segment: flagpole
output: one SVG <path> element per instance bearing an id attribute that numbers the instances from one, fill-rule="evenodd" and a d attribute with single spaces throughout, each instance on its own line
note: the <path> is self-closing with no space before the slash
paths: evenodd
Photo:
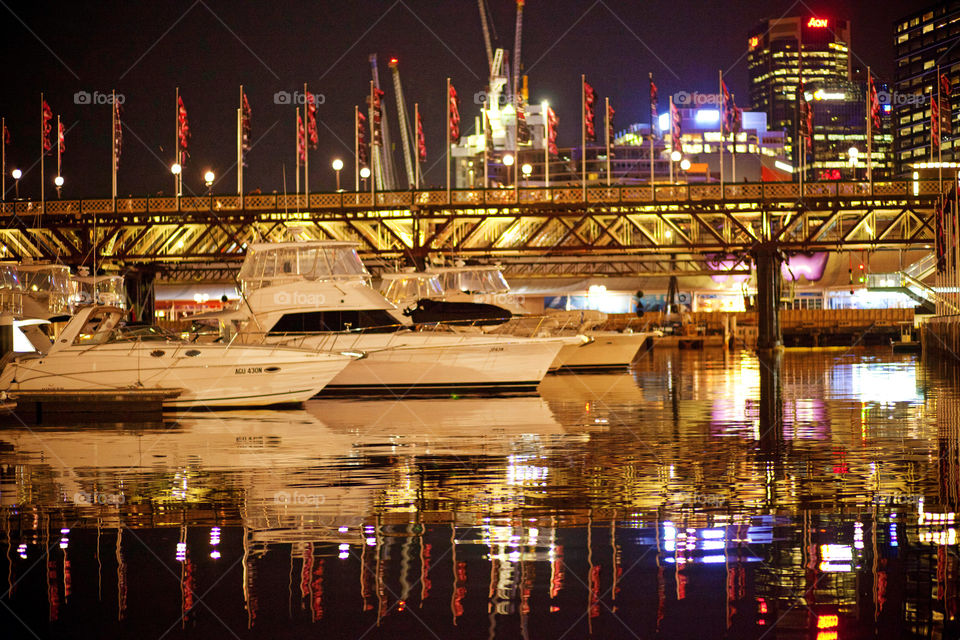
<path id="1" fill-rule="evenodd" d="M 483 143 L 484 151 L 483 155 L 484 175 L 484 180 L 483 187 L 485 191 L 488 187 L 488 136 L 492 138 L 492 133 L 488 130 L 489 122 L 486 109 L 482 105 L 483 123 L 482 121 L 484 138 Z M 484 199 L 487 197 L 484 194 Z"/>
<path id="2" fill-rule="evenodd" d="M 870 187 L 871 196 L 873 191 L 872 184 L 872 155 L 873 133 L 873 84 L 871 71 L 871 67 L 867 66 L 867 73 L 866 108 L 867 130 L 867 177 Z M 854 180 L 856 180 L 856 165 L 854 165 Z"/>
<path id="3" fill-rule="evenodd" d="M 722 70 L 718 70 L 720 99 L 720 107 L 719 111 L 720 117 L 720 131 L 719 158 L 721 198 L 724 190 L 724 164 L 723 159 L 725 142 L 724 133 L 724 117 L 726 108 L 725 99 L 725 95 L 723 89 Z"/>
<path id="4" fill-rule="evenodd" d="M 57 118 L 57 129 L 56 127 L 57 135 L 57 171 L 56 176 L 61 176 L 61 146 L 62 148 L 61 139 L 61 117 L 58 113 Z M 58 190 L 58 198 L 59 196 L 59 188 Z"/>
<path id="5" fill-rule="evenodd" d="M 670 125 L 671 137 L 671 144 L 670 155 L 668 159 L 669 165 L 669 180 L 672 186 L 674 181 L 673 152 L 675 150 L 677 141 L 675 140 L 673 120 L 674 116 L 673 96 L 669 96 L 669 110 L 671 126 Z"/>
<path id="6" fill-rule="evenodd" d="M 5 153 L 6 139 L 6 132 L 5 117 L 0 118 L 0 201 L 5 202 L 6 198 L 5 178 L 6 176 L 6 157 Z"/>
<path id="7" fill-rule="evenodd" d="M 451 202 L 451 168 L 450 164 L 451 146 L 450 125 L 451 127 L 450 116 L 450 104 L 451 100 L 450 95 L 451 80 L 448 76 L 446 79 L 446 92 L 444 101 L 446 112 L 445 120 L 446 124 L 446 157 L 445 161 L 446 169 L 446 182 L 447 202 L 448 206 Z"/>
<path id="8" fill-rule="evenodd" d="M 419 104 L 415 102 L 414 107 L 415 134 L 416 136 L 416 152 L 414 160 L 415 164 L 415 190 L 419 190 L 420 186 L 420 139 L 419 135 L 420 131 L 419 108 Z"/>
<path id="9" fill-rule="evenodd" d="M 301 156 L 300 149 L 301 140 L 300 139 L 300 119 L 299 106 L 296 109 L 295 129 L 296 151 L 296 166 L 295 193 L 297 194 L 298 212 L 299 210 L 300 177 Z"/>
<path id="10" fill-rule="evenodd" d="M 937 69 L 936 85 L 937 87 L 937 114 L 938 118 L 937 127 L 937 142 L 938 166 L 938 180 L 939 190 L 941 194 L 943 193 L 942 170 L 942 142 L 941 129 L 943 120 L 941 110 L 942 106 L 940 92 L 940 67 L 938 64 Z"/>
<path id="11" fill-rule="evenodd" d="M 181 195 L 181 191 L 183 167 L 181 163 L 180 140 L 180 113 L 179 106 L 180 102 L 179 93 L 179 86 L 176 89 L 175 114 L 175 143 L 174 147 L 175 153 L 175 164 L 180 165 L 180 170 L 174 176 L 175 183 L 174 190 L 175 197 L 179 198 Z"/>
<path id="12" fill-rule="evenodd" d="M 44 99 L 42 91 L 41 93 L 41 153 L 40 164 L 41 186 L 41 213 L 45 213 L 45 179 L 44 175 L 45 155 L 46 151 L 44 147 L 45 130 L 44 109 L 43 111 Z"/>
<path id="13" fill-rule="evenodd" d="M 371 171 L 370 175 L 371 185 L 371 206 L 375 206 L 376 202 L 376 178 L 379 161 L 379 155 L 377 151 L 377 124 L 374 117 L 374 110 L 375 86 L 371 79 L 370 86 L 368 120 L 370 131 L 370 155 Z"/>
<path id="14" fill-rule="evenodd" d="M 360 185 L 359 166 L 359 109 L 358 105 L 355 105 L 354 110 L 354 133 L 355 143 L 354 147 L 355 165 L 355 192 L 359 192 Z"/>
<path id="15" fill-rule="evenodd" d="M 309 117 L 308 112 L 310 103 L 307 85 L 307 83 L 304 83 L 304 159 L 303 163 L 304 169 L 304 189 L 306 197 L 306 208 L 309 208 L 309 179 L 308 174 L 309 160 Z"/>
<path id="16" fill-rule="evenodd" d="M 242 140 L 243 118 L 243 100 L 244 96 L 242 83 L 240 86 L 240 105 L 238 109 L 237 126 L 237 156 L 238 178 L 238 195 L 241 199 L 242 206 L 243 188 L 243 147 Z"/>
<path id="17" fill-rule="evenodd" d="M 609 97 L 605 97 L 605 126 L 606 134 L 605 138 L 606 154 L 606 162 L 607 184 L 608 188 L 611 184 L 611 170 L 610 147 L 610 114 Z"/>
<path id="18" fill-rule="evenodd" d="M 117 120 L 117 110 L 116 95 L 115 90 L 112 93 L 111 107 L 112 115 L 111 139 L 112 143 L 112 163 L 111 167 L 112 179 L 112 197 L 115 201 L 117 197 L 117 142 L 116 138 Z"/>
<path id="19" fill-rule="evenodd" d="M 586 199 L 586 121 L 585 88 L 585 74 L 581 74 L 581 140 L 582 144 L 581 151 L 582 194 L 582 198 L 585 203 Z"/>

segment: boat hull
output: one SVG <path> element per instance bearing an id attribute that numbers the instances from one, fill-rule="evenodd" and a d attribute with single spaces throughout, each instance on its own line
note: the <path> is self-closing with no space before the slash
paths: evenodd
<path id="1" fill-rule="evenodd" d="M 350 362 L 323 390 L 324 394 L 360 393 L 371 394 L 424 393 L 428 394 L 529 392 L 534 391 L 562 347 L 571 340 L 560 338 L 523 338 L 435 332 L 401 332 L 389 334 L 350 334 L 309 336 L 303 339 L 302 346 L 328 350 L 365 352 L 364 358 Z"/>
<path id="2" fill-rule="evenodd" d="M 598 331 L 585 333 L 592 341 L 585 344 L 564 346 L 549 368 L 553 371 L 597 371 L 626 369 L 650 337 L 650 333 L 623 333 Z"/>
<path id="3" fill-rule="evenodd" d="M 346 356 L 287 348 L 246 346 L 233 347 L 145 342 L 135 344 L 123 343 L 99 345 L 94 348 L 79 346 L 62 349 L 51 355 L 19 359 L 7 365 L 0 377 L 0 388 L 14 394 L 19 391 L 65 391 L 143 389 L 182 389 L 178 397 L 164 401 L 164 407 L 256 407 L 303 402 L 314 396 L 353 359 Z"/>

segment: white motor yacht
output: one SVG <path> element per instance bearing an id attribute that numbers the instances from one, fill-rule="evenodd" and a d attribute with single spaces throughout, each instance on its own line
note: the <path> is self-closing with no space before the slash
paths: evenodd
<path id="1" fill-rule="evenodd" d="M 552 326 L 552 335 L 568 336 L 585 335 L 591 340 L 565 346 L 551 365 L 551 370 L 577 371 L 626 369 L 646 342 L 655 334 L 651 332 L 615 331 L 597 329 L 607 320 L 606 314 L 593 310 L 563 311 L 548 310 L 549 323 L 536 322 L 543 330 Z M 484 306 L 479 315 L 483 317 L 494 317 L 502 315 L 485 308 L 493 305 L 520 319 L 531 314 L 523 306 L 521 297 L 511 293 L 509 286 L 499 267 L 494 265 L 460 265 L 452 267 L 431 268 L 421 276 L 426 279 L 434 278 L 443 292 L 442 300 L 462 317 L 464 304 L 477 303 Z M 406 308 L 412 304 L 409 299 L 415 292 L 413 285 L 400 286 L 401 280 L 395 280 L 386 285 L 391 288 L 391 298 Z M 531 323 L 515 320 L 502 326 L 501 330 L 508 331 L 518 326 L 525 327 Z M 409 280 L 416 274 L 401 274 Z"/>
<path id="2" fill-rule="evenodd" d="M 181 389 L 180 395 L 165 402 L 165 406 L 177 407 L 260 406 L 303 402 L 317 393 L 360 354 L 348 355 L 276 346 L 255 346 L 239 344 L 196 344 L 184 341 L 156 327 L 125 327 L 120 324 L 125 312 L 116 307 L 91 306 L 82 308 L 69 321 L 52 344 L 35 324 L 25 331 L 39 353 L 9 358 L 0 376 L 0 389 L 11 394 L 26 391 L 76 391 L 150 389 Z"/>
<path id="3" fill-rule="evenodd" d="M 356 251 L 356 243 L 327 241 L 251 244 L 239 274 L 242 298 L 238 308 L 221 316 L 245 342 L 265 341 L 324 350 L 365 352 L 366 357 L 351 363 L 324 389 L 330 392 L 395 393 L 534 391 L 558 352 L 570 340 L 502 335 L 492 336 L 462 328 L 436 327 L 414 331 L 408 318 L 370 285 L 370 276 Z"/>

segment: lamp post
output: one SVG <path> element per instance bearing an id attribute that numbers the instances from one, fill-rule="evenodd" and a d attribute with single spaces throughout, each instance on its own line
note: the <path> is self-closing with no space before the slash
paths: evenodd
<path id="1" fill-rule="evenodd" d="M 682 153 L 678 150 L 673 150 L 670 155 L 671 165 L 671 175 L 674 175 L 672 170 L 674 163 L 682 161 Z"/>
<path id="2" fill-rule="evenodd" d="M 857 181 L 859 151 L 857 147 L 850 147 L 847 152 L 849 163 L 852 169 L 852 176 L 854 181 Z"/>
<path id="3" fill-rule="evenodd" d="M 502 161 L 504 165 L 507 169 L 507 181 L 509 185 L 511 177 L 511 169 L 515 163 L 515 159 L 513 155 L 508 153 L 504 155 Z"/>
<path id="4" fill-rule="evenodd" d="M 359 174 L 363 182 L 363 187 L 366 191 L 366 180 L 370 177 L 371 173 L 369 167 L 362 167 Z"/>
<path id="5" fill-rule="evenodd" d="M 343 167 L 343 161 L 338 158 L 333 160 L 332 167 L 336 174 L 336 188 L 338 192 L 341 190 L 340 185 L 340 172 Z"/>
<path id="6" fill-rule="evenodd" d="M 207 170 L 204 174 L 204 183 L 207 188 L 207 195 L 209 196 L 211 193 L 212 186 L 215 179 L 215 173 L 211 170 Z"/>
<path id="7" fill-rule="evenodd" d="M 15 198 L 19 200 L 19 190 L 18 188 L 19 184 L 19 180 L 22 176 L 22 172 L 19 168 L 12 169 L 11 175 L 15 182 Z"/>
<path id="8" fill-rule="evenodd" d="M 178 163 L 174 163 L 171 167 L 171 172 L 174 176 L 175 180 L 175 191 L 174 195 L 179 198 L 182 194 L 181 188 L 182 184 L 180 179 L 182 170 L 182 166 Z"/>
<path id="9" fill-rule="evenodd" d="M 54 183 L 57 191 L 58 200 L 61 196 L 61 190 L 63 186 L 64 182 L 64 178 L 58 174 L 54 179 Z"/>
<path id="10" fill-rule="evenodd" d="M 532 165 L 529 163 L 524 163 L 521 167 L 521 173 L 524 179 L 524 186 L 526 187 L 530 176 L 532 173 Z"/>

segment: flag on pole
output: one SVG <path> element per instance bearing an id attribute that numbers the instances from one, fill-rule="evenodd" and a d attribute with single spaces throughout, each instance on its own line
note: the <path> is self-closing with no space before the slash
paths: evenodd
<path id="1" fill-rule="evenodd" d="M 558 155 L 559 153 L 557 143 L 557 128 L 559 121 L 552 107 L 547 107 L 547 130 L 548 134 L 547 139 L 548 153 L 551 155 Z"/>
<path id="2" fill-rule="evenodd" d="M 417 143 L 419 162 L 425 162 L 427 155 L 425 143 L 425 138 L 420 114 L 418 110 L 416 115 L 417 121 L 416 120 L 417 136 Z"/>
<path id="3" fill-rule="evenodd" d="M 721 116 L 722 130 L 724 135 L 738 132 L 742 121 L 742 110 L 736 106 L 735 100 L 728 90 L 725 82 L 721 81 L 722 101 L 722 112 Z"/>
<path id="4" fill-rule="evenodd" d="M 812 151 L 813 145 L 813 115 L 812 108 L 806 98 L 804 85 L 802 84 L 798 87 L 797 96 L 799 110 L 798 119 L 798 135 L 806 140 L 804 141 L 807 151 Z"/>
<path id="5" fill-rule="evenodd" d="M 671 119 L 671 125 L 670 132 L 673 146 L 677 150 L 682 134 L 682 118 L 679 109 L 671 103 L 670 107 Z"/>
<path id="6" fill-rule="evenodd" d="M 935 245 L 936 265 L 937 273 L 943 274 L 946 269 L 946 246 L 945 233 L 944 210 L 942 198 L 938 198 L 935 207 Z"/>
<path id="7" fill-rule="evenodd" d="M 941 118 L 940 114 L 939 103 L 935 95 L 931 95 L 931 144 L 933 148 L 938 149 L 940 145 L 941 134 L 940 127 Z"/>
<path id="8" fill-rule="evenodd" d="M 518 143 L 527 143 L 531 140 L 530 130 L 526 120 L 526 106 L 522 104 L 517 107 L 517 139 Z"/>
<path id="9" fill-rule="evenodd" d="M 358 163 L 360 167 L 364 167 L 368 164 L 366 123 L 367 119 L 365 115 L 358 110 L 357 113 L 357 134 L 358 156 Z"/>
<path id="10" fill-rule="evenodd" d="M 584 108 L 583 118 L 584 118 L 585 133 L 587 141 L 595 141 L 596 137 L 594 106 L 596 99 L 595 91 L 590 84 L 585 81 L 583 82 Z"/>
<path id="11" fill-rule="evenodd" d="M 950 136 L 952 133 L 952 120 L 951 95 L 951 82 L 949 77 L 945 74 L 941 74 L 939 78 L 939 102 L 938 109 L 940 116 L 940 131 L 942 135 Z"/>
<path id="12" fill-rule="evenodd" d="M 870 106 L 872 126 L 873 131 L 879 132 L 881 128 L 881 109 L 875 84 L 872 77 L 868 77 L 868 88 L 870 99 Z"/>
<path id="13" fill-rule="evenodd" d="M 312 93 L 306 93 L 307 107 L 307 136 L 310 149 L 316 149 L 318 144 L 318 133 L 316 117 L 317 108 L 315 95 Z M 382 91 L 378 94 L 383 95 Z M 379 95 L 378 102 L 379 104 Z"/>
<path id="14" fill-rule="evenodd" d="M 4 144 L 11 145 L 11 140 L 9 128 L 4 123 L 3 128 L 2 135 Z"/>
<path id="15" fill-rule="evenodd" d="M 488 112 L 484 110 L 485 135 L 486 141 L 486 148 L 491 151 L 494 149 L 494 141 L 489 117 Z"/>
<path id="16" fill-rule="evenodd" d="M 614 117 L 615 111 L 613 107 L 608 104 L 607 107 L 607 121 L 608 129 L 607 133 L 608 139 L 612 142 L 614 138 Z"/>
<path id="17" fill-rule="evenodd" d="M 52 125 L 50 123 L 53 117 L 52 111 L 48 103 L 44 99 L 42 102 L 42 147 L 45 154 L 52 150 L 52 143 L 50 139 L 50 133 L 52 129 Z"/>
<path id="18" fill-rule="evenodd" d="M 460 128 L 459 99 L 456 91 L 452 83 L 449 86 L 448 106 L 450 131 L 450 139 L 452 143 L 456 144 L 460 142 L 461 135 Z"/>
<path id="19" fill-rule="evenodd" d="M 58 152 L 61 154 L 65 152 L 65 131 L 63 123 L 59 121 L 58 117 Z"/>
<path id="20" fill-rule="evenodd" d="M 652 136 L 655 135 L 658 128 L 658 110 L 657 106 L 658 102 L 658 91 L 652 77 L 652 71 L 649 76 L 650 103 L 651 123 L 651 127 L 650 131 Z"/>
<path id="21" fill-rule="evenodd" d="M 374 87 L 373 92 L 373 99 L 372 110 L 373 122 L 371 123 L 372 133 L 372 144 L 378 146 L 382 146 L 382 128 L 381 124 L 382 114 L 382 98 L 385 92 Z"/>
<path id="22" fill-rule="evenodd" d="M 246 93 L 242 93 L 241 116 L 241 147 L 243 152 L 248 152 L 251 148 L 251 144 L 250 140 L 252 128 L 252 111 Z M 244 158 L 244 166 L 246 162 Z"/>
<path id="23" fill-rule="evenodd" d="M 188 145 L 191 134 L 189 127 L 187 113 L 183 102 L 182 97 L 178 97 L 178 161 L 182 164 L 189 155 L 188 150 Z"/>
<path id="24" fill-rule="evenodd" d="M 303 119 L 300 110 L 297 108 L 297 125 L 298 129 L 297 134 L 297 155 L 298 159 L 301 164 L 306 161 L 307 145 Z"/>
<path id="25" fill-rule="evenodd" d="M 118 169 L 119 167 L 122 144 L 121 106 L 119 102 L 114 101 L 114 143 L 116 168 Z"/>

